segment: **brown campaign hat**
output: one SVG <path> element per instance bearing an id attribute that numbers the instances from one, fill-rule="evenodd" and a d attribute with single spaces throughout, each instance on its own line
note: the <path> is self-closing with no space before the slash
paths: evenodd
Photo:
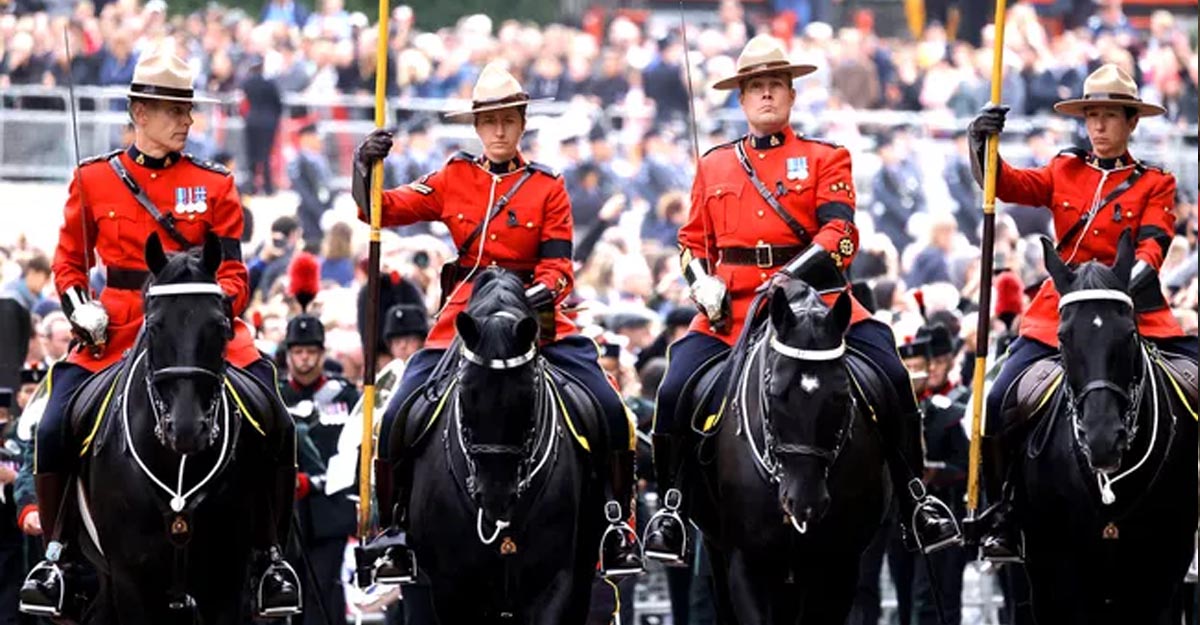
<path id="1" fill-rule="evenodd" d="M 154 99 L 172 101 L 198 103 L 216 103 L 220 100 L 195 95 L 193 86 L 194 80 L 193 72 L 187 62 L 175 55 L 171 46 L 160 46 L 155 49 L 142 52 L 135 67 L 133 77 L 126 95 L 132 98 Z"/>
<path id="2" fill-rule="evenodd" d="M 777 73 L 787 73 L 793 79 L 809 74 L 817 70 L 813 65 L 792 63 L 779 40 L 771 35 L 762 34 L 752 38 L 746 45 L 737 60 L 737 70 L 735 74 L 717 81 L 711 88 L 719 90 L 731 90 L 739 87 L 742 81 L 757 75 Z"/>
<path id="3" fill-rule="evenodd" d="M 1088 76 L 1084 84 L 1084 93 L 1082 98 L 1070 99 L 1056 103 L 1054 107 L 1057 112 L 1070 116 L 1083 117 L 1085 109 L 1090 106 L 1105 105 L 1116 105 L 1137 108 L 1139 116 L 1146 117 L 1161 115 L 1166 112 L 1162 106 L 1144 102 L 1140 99 L 1137 85 L 1131 76 L 1115 64 L 1105 64 Z"/>
<path id="4" fill-rule="evenodd" d="M 477 113 L 527 105 L 531 103 L 550 100 L 550 98 L 532 99 L 512 74 L 505 69 L 503 62 L 493 61 L 485 66 L 481 72 L 472 91 L 472 104 L 470 109 L 449 112 L 444 115 L 448 118 L 471 118 Z"/>

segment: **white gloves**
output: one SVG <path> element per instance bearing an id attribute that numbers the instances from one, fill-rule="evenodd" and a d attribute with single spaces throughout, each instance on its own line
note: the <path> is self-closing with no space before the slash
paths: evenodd
<path id="1" fill-rule="evenodd" d="M 63 294 L 64 308 L 68 309 L 68 318 L 78 339 L 88 345 L 100 346 L 105 344 L 107 340 L 107 327 L 109 323 L 109 318 L 106 311 L 98 301 L 90 299 L 80 287 L 72 287 Z"/>

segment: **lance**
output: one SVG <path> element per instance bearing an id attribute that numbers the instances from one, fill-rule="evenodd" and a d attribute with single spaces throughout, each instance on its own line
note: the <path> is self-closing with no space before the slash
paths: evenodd
<path id="1" fill-rule="evenodd" d="M 983 223 L 979 304 L 975 352 L 975 362 L 972 393 L 973 413 L 970 446 L 967 511 L 968 519 L 975 519 L 978 510 L 980 466 L 982 443 L 985 374 L 989 342 L 994 244 L 996 185 L 999 161 L 998 153 L 999 135 L 990 135 L 986 147 L 986 164 L 984 175 Z M 993 62 L 991 80 L 991 102 L 997 104 L 1001 103 L 1006 6 L 1006 0 L 996 0 L 994 27 Z"/>
<path id="2" fill-rule="evenodd" d="M 65 25 L 64 30 L 64 41 L 67 64 L 66 79 L 68 90 L 69 105 L 74 153 L 74 168 L 73 175 L 78 186 L 81 200 L 81 214 L 84 273 L 86 280 L 86 291 L 92 298 L 91 281 L 91 261 L 90 257 L 92 253 L 89 243 L 87 220 L 87 212 L 88 204 L 85 187 L 79 166 L 81 158 L 78 127 L 77 110 L 73 76 L 73 58 L 70 42 L 69 25 Z"/>
<path id="3" fill-rule="evenodd" d="M 369 214 L 370 218 L 366 326 L 363 330 L 365 334 L 364 385 L 359 475 L 359 506 L 358 533 L 360 544 L 366 544 L 371 524 L 371 472 L 374 455 L 374 419 L 376 396 L 375 386 L 379 319 L 378 300 L 380 284 L 380 242 L 383 176 L 383 163 L 381 159 L 372 165 Z M 375 126 L 383 129 L 387 121 L 386 91 L 389 24 L 389 0 L 379 0 L 377 49 L 375 83 Z"/>

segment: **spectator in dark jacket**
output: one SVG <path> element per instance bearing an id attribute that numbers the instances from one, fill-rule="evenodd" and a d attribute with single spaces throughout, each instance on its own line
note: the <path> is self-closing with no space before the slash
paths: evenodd
<path id="1" fill-rule="evenodd" d="M 978 192 L 978 187 L 973 179 L 965 130 L 957 130 L 954 136 L 954 151 L 947 160 L 943 175 L 952 200 L 951 209 L 959 223 L 959 228 L 972 244 L 979 244 L 979 225 L 981 214 L 981 199 Z"/>
<path id="2" fill-rule="evenodd" d="M 275 191 L 270 165 L 270 157 L 273 150 L 283 108 L 282 98 L 279 88 L 274 81 L 263 76 L 262 59 L 255 59 L 251 64 L 248 76 L 242 86 L 246 104 L 245 123 L 247 158 L 250 174 L 250 184 L 253 192 L 273 195 Z"/>
<path id="3" fill-rule="evenodd" d="M 892 240 L 898 250 L 902 250 L 913 240 L 906 230 L 912 215 L 925 210 L 925 200 L 919 173 L 906 159 L 892 133 L 885 133 L 879 140 L 877 150 L 882 162 L 879 170 L 873 179 L 871 184 L 873 200 L 871 211 L 875 218 L 877 227 Z"/>
<path id="4" fill-rule="evenodd" d="M 322 149 L 323 143 L 316 124 L 308 124 L 299 130 L 299 151 L 295 158 L 289 165 L 289 177 L 292 188 L 299 196 L 299 204 L 297 211 L 306 248 L 316 247 L 322 241 L 321 216 L 333 206 L 332 176 L 329 163 Z"/>

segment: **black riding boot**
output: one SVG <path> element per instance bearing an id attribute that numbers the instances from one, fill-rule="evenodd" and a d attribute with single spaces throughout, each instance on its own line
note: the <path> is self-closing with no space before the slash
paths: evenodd
<path id="1" fill-rule="evenodd" d="M 66 581 L 61 560 L 63 545 L 56 541 L 51 542 L 51 537 L 56 528 L 60 511 L 59 506 L 66 501 L 66 491 L 71 480 L 69 475 L 62 473 L 43 473 L 35 475 L 35 485 L 38 502 L 38 509 L 46 543 L 45 557 L 27 575 L 19 594 L 19 608 L 22 613 L 38 616 L 55 618 L 63 616 L 67 596 Z"/>
<path id="2" fill-rule="evenodd" d="M 605 504 L 605 514 L 608 525 L 601 539 L 601 574 L 606 577 L 616 577 L 639 574 L 644 571 L 640 542 L 636 533 L 629 524 L 634 504 L 634 493 L 636 480 L 635 469 L 636 460 L 634 450 L 624 450 L 613 453 L 610 459 L 610 483 L 613 499 Z"/>
<path id="3" fill-rule="evenodd" d="M 255 561 L 256 581 L 254 597 L 259 618 L 280 619 L 300 614 L 302 607 L 301 584 L 298 576 L 293 568 L 282 556 L 281 544 L 286 544 L 294 502 L 296 475 L 295 467 L 291 464 L 293 456 L 286 456 L 286 466 L 276 468 L 270 495 L 271 499 L 269 512 L 276 517 L 267 521 L 275 526 L 263 528 L 266 533 L 260 538 L 260 555 Z"/>
<path id="4" fill-rule="evenodd" d="M 893 424 L 881 423 L 881 430 L 888 448 L 887 463 L 898 497 L 902 533 L 906 547 L 912 550 L 920 550 L 927 554 L 961 542 L 961 533 L 952 511 L 942 502 L 927 492 L 919 474 L 912 467 L 924 467 L 921 427 L 922 417 L 919 411 L 899 415 Z"/>
<path id="5" fill-rule="evenodd" d="M 996 563 L 1023 562 L 1023 555 L 1021 535 L 1015 522 L 1012 501 L 1012 487 L 1007 483 L 1009 476 L 1009 458 L 1003 447 L 1001 436 L 988 435 L 982 439 L 982 464 L 986 501 L 989 506 L 976 521 L 981 531 L 979 542 L 982 559 Z"/>
<path id="6" fill-rule="evenodd" d="M 688 565 L 687 554 L 687 530 L 681 506 L 682 494 L 678 487 L 677 475 L 680 465 L 676 441 L 672 435 L 654 433 L 653 437 L 654 462 L 658 489 L 661 496 L 661 508 L 650 518 L 645 529 L 644 549 L 645 557 L 662 562 L 666 566 L 684 567 Z"/>
<path id="7" fill-rule="evenodd" d="M 408 505 L 412 486 L 412 462 L 402 459 L 394 464 L 387 460 L 376 459 L 374 463 L 376 474 L 376 493 L 380 511 L 380 525 L 383 531 L 368 547 L 368 552 L 382 552 L 374 566 L 374 578 L 377 583 L 398 584 L 409 584 L 416 580 L 418 568 L 415 554 L 406 543 L 405 535 Z"/>

